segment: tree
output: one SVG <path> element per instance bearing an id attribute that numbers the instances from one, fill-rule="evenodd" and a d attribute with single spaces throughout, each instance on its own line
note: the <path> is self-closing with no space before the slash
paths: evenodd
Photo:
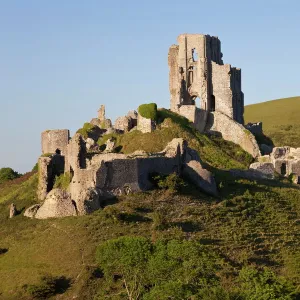
<path id="1" fill-rule="evenodd" d="M 20 177 L 20 174 L 12 169 L 13 168 L 4 167 L 6 168 L 1 168 L 0 171 L 0 184 L 6 182 L 6 181 L 14 179 Z"/>

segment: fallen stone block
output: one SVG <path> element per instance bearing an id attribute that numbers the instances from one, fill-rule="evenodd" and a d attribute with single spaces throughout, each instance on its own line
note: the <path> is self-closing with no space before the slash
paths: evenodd
<path id="1" fill-rule="evenodd" d="M 214 178 L 212 174 L 208 170 L 204 169 L 200 163 L 200 162 L 193 160 L 192 160 L 185 165 L 183 169 L 183 176 L 189 180 L 196 186 L 203 191 L 208 194 L 216 197 L 218 194 L 216 183 Z"/>
<path id="2" fill-rule="evenodd" d="M 76 208 L 72 200 L 71 199 L 70 194 L 63 190 L 59 189 L 54 189 L 50 192 L 49 192 L 44 202 L 38 210 L 36 214 L 35 213 L 35 218 L 40 219 L 54 218 L 61 217 L 71 216 L 75 216 L 77 215 Z"/>

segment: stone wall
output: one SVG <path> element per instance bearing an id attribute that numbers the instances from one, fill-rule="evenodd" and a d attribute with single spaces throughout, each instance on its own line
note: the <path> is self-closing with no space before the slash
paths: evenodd
<path id="1" fill-rule="evenodd" d="M 185 117 L 190 121 L 192 122 L 195 128 L 201 132 L 203 132 L 205 129 L 206 123 L 207 121 L 208 111 L 201 109 L 198 108 L 194 105 L 184 105 L 179 108 L 179 114 Z"/>
<path id="2" fill-rule="evenodd" d="M 218 111 L 224 113 L 243 125 L 244 97 L 241 88 L 241 69 L 233 68 L 229 64 L 223 65 L 220 40 L 216 37 L 212 37 L 208 35 L 196 34 L 181 34 L 177 40 L 179 45 L 172 45 L 169 50 L 168 61 L 170 71 L 169 76 L 169 85 L 171 97 L 171 110 L 180 113 L 181 107 L 195 105 L 201 109 L 207 111 Z"/>
<path id="3" fill-rule="evenodd" d="M 138 130 L 144 133 L 152 132 L 154 131 L 156 126 L 155 127 L 155 122 L 153 120 L 142 117 L 139 113 L 138 115 L 137 124 L 137 130 Z"/>
<path id="4" fill-rule="evenodd" d="M 206 130 L 212 133 L 217 133 L 221 134 L 224 139 L 235 143 L 241 146 L 241 147 L 255 158 L 260 156 L 260 150 L 255 138 L 251 132 L 244 128 L 244 126 L 236 122 L 226 115 L 220 112 L 215 112 L 209 114 Z"/>
<path id="5" fill-rule="evenodd" d="M 65 129 L 61 129 L 63 130 L 47 130 L 41 133 L 42 154 L 49 153 L 55 153 L 56 149 L 62 150 L 61 151 L 63 155 L 66 153 L 67 146 L 70 138 L 69 130 Z"/>

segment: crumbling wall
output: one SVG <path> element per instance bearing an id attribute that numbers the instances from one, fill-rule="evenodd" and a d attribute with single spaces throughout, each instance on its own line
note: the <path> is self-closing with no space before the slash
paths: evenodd
<path id="1" fill-rule="evenodd" d="M 192 109 L 193 104 L 202 110 L 207 111 L 218 111 L 225 114 L 239 123 L 243 124 L 244 98 L 241 88 L 241 70 L 230 66 L 229 64 L 223 66 L 221 47 L 221 43 L 218 38 L 200 34 L 181 34 L 177 40 L 179 45 L 172 45 L 169 50 L 168 61 L 170 71 L 169 76 L 169 85 L 171 97 L 171 110 L 178 113 L 187 115 L 187 108 Z M 201 123 L 207 122 L 205 118 Z M 185 108 L 181 107 L 188 106 Z"/>
<path id="2" fill-rule="evenodd" d="M 244 126 L 236 122 L 226 115 L 220 112 L 214 112 L 209 114 L 206 130 L 212 133 L 217 133 L 221 134 L 224 139 L 235 143 L 241 146 L 241 147 L 255 158 L 260 156 L 260 152 L 259 147 L 254 136 L 253 136 L 251 132 L 244 128 Z"/>
<path id="3" fill-rule="evenodd" d="M 146 133 L 153 132 L 155 129 L 156 128 L 155 123 L 153 120 L 146 118 L 145 118 L 139 114 L 138 113 L 137 126 L 137 130 L 142 131 L 140 132 Z"/>
<path id="4" fill-rule="evenodd" d="M 66 153 L 67 146 L 70 138 L 69 130 L 65 129 L 60 129 L 62 130 L 47 130 L 41 133 L 42 154 L 51 153 L 55 153 L 56 149 L 62 150 L 61 151 L 62 155 L 65 155 Z"/>
<path id="5" fill-rule="evenodd" d="M 179 114 L 185 117 L 190 121 L 191 121 L 194 127 L 201 132 L 203 132 L 205 129 L 206 123 L 207 121 L 208 111 L 200 109 L 193 105 L 184 105 L 179 108 Z"/>

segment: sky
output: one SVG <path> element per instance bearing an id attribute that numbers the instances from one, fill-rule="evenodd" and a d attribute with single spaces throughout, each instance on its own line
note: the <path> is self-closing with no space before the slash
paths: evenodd
<path id="1" fill-rule="evenodd" d="M 260 102 L 280 98 L 300 95 L 299 73 L 300 67 L 300 0 L 207 1 L 195 0 L 153 0 L 149 1 L 123 0 L 107 1 L 99 0 L 53 0 L 49 1 L 33 0 L 0 0 L 0 167 L 11 167 L 19 172 L 26 172 L 31 170 L 41 153 L 40 135 L 43 130 L 69 128 L 72 134 L 86 122 L 97 116 L 97 111 L 102 103 L 106 106 L 106 116 L 114 120 L 143 103 L 156 102 L 159 107 L 169 108 L 169 93 L 167 56 L 169 47 L 176 42 L 177 36 L 182 33 L 200 33 L 218 36 L 221 40 L 224 63 L 229 63 L 242 69 L 242 86 L 245 97 L 245 104 Z"/>

